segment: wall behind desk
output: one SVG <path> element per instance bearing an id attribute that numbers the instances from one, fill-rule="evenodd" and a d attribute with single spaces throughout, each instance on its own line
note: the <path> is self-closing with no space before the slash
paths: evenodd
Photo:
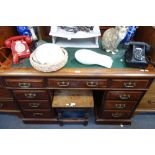
<path id="1" fill-rule="evenodd" d="M 152 50 L 150 54 L 151 55 L 151 59 L 152 59 L 154 63 L 155 61 L 155 28 L 154 28 L 151 26 L 140 26 L 137 30 L 137 31 L 134 38 L 135 41 L 140 41 L 145 42 L 151 45 Z"/>
<path id="2" fill-rule="evenodd" d="M 18 35 L 17 31 L 15 26 L 0 26 L 0 48 L 4 46 L 4 41 L 10 37 Z M 7 57 L 9 57 L 11 50 L 7 49 L 4 49 L 0 51 L 1 52 Z M 5 62 L 6 61 L 5 58 L 0 55 L 0 62 Z"/>
<path id="3" fill-rule="evenodd" d="M 4 46 L 4 41 L 8 38 L 13 36 L 18 35 L 18 33 L 15 26 L 0 26 L 0 47 Z"/>

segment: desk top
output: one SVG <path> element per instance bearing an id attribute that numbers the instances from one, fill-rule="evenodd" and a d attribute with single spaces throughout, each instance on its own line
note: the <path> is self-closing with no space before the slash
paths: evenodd
<path id="1" fill-rule="evenodd" d="M 101 41 L 99 41 L 99 48 L 86 48 L 100 54 L 103 54 L 109 56 L 113 59 L 113 63 L 111 68 L 129 68 L 126 65 L 126 63 L 124 61 L 125 48 L 124 48 L 120 45 L 118 49 L 119 50 L 116 54 L 112 54 L 110 51 L 109 53 L 104 50 L 103 49 L 101 43 Z M 68 68 L 105 68 L 105 67 L 98 65 L 85 65 L 78 62 L 75 58 L 75 52 L 80 49 L 82 48 L 65 48 L 68 53 L 68 59 L 67 64 L 63 67 Z M 30 63 L 29 59 L 23 59 L 23 61 L 22 59 L 18 65 L 15 65 L 15 64 L 11 67 L 18 68 L 32 68 L 31 64 Z M 89 59 L 89 56 L 88 57 Z"/>
<path id="2" fill-rule="evenodd" d="M 74 56 L 75 52 L 80 48 L 66 48 L 67 51 L 69 56 L 67 64 L 61 69 L 57 71 L 53 72 L 47 73 L 40 72 L 32 68 L 31 63 L 30 65 L 29 59 L 24 59 L 20 61 L 20 64 L 16 65 L 12 65 L 12 67 L 7 69 L 0 69 L 0 76 L 40 76 L 63 77 L 67 76 L 68 77 L 139 77 L 155 77 L 155 71 L 154 67 L 150 66 L 146 69 L 130 68 L 127 67 L 123 59 L 125 51 L 125 50 L 121 45 L 119 48 L 119 52 L 114 55 L 106 52 L 102 49 L 101 42 L 99 42 L 99 48 L 90 49 L 98 53 L 101 53 L 110 56 L 113 60 L 113 64 L 111 69 L 107 68 L 97 65 L 85 65 L 81 64 L 77 61 L 76 60 Z"/>

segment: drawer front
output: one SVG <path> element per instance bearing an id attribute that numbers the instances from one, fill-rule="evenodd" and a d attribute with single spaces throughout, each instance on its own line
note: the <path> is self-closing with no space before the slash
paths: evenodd
<path id="1" fill-rule="evenodd" d="M 143 91 L 108 91 L 106 98 L 106 99 L 111 100 L 115 100 L 128 101 L 132 101 L 139 100 L 141 97 L 143 93 Z"/>
<path id="2" fill-rule="evenodd" d="M 107 87 L 107 79 L 96 79 L 98 80 L 90 79 L 48 79 L 48 87 L 57 88 L 103 88 Z"/>
<path id="3" fill-rule="evenodd" d="M 112 79 L 111 86 L 113 88 L 122 88 L 133 89 L 137 88 L 140 89 L 141 88 L 142 89 L 147 88 L 150 81 L 147 79 Z"/>
<path id="4" fill-rule="evenodd" d="M 2 82 L 0 80 L 0 88 L 2 88 Z"/>
<path id="5" fill-rule="evenodd" d="M 18 109 L 16 105 L 13 101 L 14 100 L 4 100 L 0 101 L 0 110 L 14 110 Z"/>
<path id="6" fill-rule="evenodd" d="M 130 118 L 131 113 L 128 111 L 119 111 L 105 110 L 107 111 L 103 111 L 102 116 L 103 118 L 110 119 L 126 119 Z"/>
<path id="7" fill-rule="evenodd" d="M 46 109 L 51 108 L 50 103 L 48 100 L 18 100 L 18 102 L 19 106 L 23 109 L 45 109 L 48 108 Z"/>
<path id="8" fill-rule="evenodd" d="M 23 113 L 24 117 L 29 118 L 51 118 L 55 116 L 55 111 L 53 110 L 23 110 Z"/>
<path id="9" fill-rule="evenodd" d="M 2 99 L 13 98 L 12 95 L 10 91 L 4 88 L 0 88 L 0 99 Z"/>
<path id="10" fill-rule="evenodd" d="M 24 88 L 22 89 L 29 88 L 40 88 L 45 87 L 44 82 L 44 80 L 42 79 L 33 79 L 27 78 L 29 79 L 25 78 L 16 78 L 18 79 L 14 78 L 6 78 L 5 81 L 7 87 L 20 88 Z"/>
<path id="11" fill-rule="evenodd" d="M 136 101 L 106 101 L 104 104 L 104 110 L 131 110 L 135 107 L 136 103 Z"/>
<path id="12" fill-rule="evenodd" d="M 48 98 L 48 92 L 45 90 L 13 90 L 14 96 L 15 94 L 16 99 L 23 100 L 27 99 L 30 100 L 35 100 L 33 99 L 38 100 L 39 99 L 43 100 L 45 100 L 43 99 L 48 100 L 49 96 Z"/>

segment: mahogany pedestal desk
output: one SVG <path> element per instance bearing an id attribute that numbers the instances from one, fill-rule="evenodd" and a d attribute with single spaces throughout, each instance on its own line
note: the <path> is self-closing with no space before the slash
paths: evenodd
<path id="1" fill-rule="evenodd" d="M 145 108 L 142 108 L 143 104 L 138 111 L 137 107 L 141 100 L 144 95 L 148 90 L 155 76 L 155 72 L 153 68 L 149 70 L 126 68 L 113 68 L 109 69 L 101 67 L 89 68 L 71 68 L 65 67 L 55 72 L 47 73 L 43 73 L 36 70 L 30 67 L 21 67 L 17 66 L 6 69 L 1 69 L 0 72 L 0 88 L 0 112 L 16 114 L 22 118 L 25 123 L 60 123 L 57 111 L 52 105 L 54 93 L 57 90 L 66 90 L 70 91 L 74 90 L 79 91 L 88 90 L 92 92 L 94 102 L 94 106 L 89 106 L 94 109 L 94 115 L 96 123 L 109 124 L 131 124 L 131 119 L 135 112 L 135 110 L 139 112 L 145 111 Z"/>
<path id="2" fill-rule="evenodd" d="M 71 91 L 75 90 L 80 92 L 85 91 L 91 91 L 94 105 L 87 107 L 81 101 L 80 108 L 83 109 L 91 108 L 94 112 L 96 123 L 125 124 L 131 124 L 131 118 L 136 114 L 142 112 L 155 112 L 155 100 L 154 96 L 155 88 L 155 72 L 154 68 L 142 69 L 127 68 L 123 61 L 123 50 L 119 50 L 119 54 L 111 55 L 114 60 L 112 68 L 108 69 L 103 67 L 91 65 L 93 66 L 80 65 L 74 58 L 75 51 L 78 49 L 72 49 L 68 48 L 69 59 L 67 64 L 63 68 L 58 71 L 49 73 L 44 73 L 37 71 L 31 67 L 29 60 L 26 60 L 27 64 L 21 60 L 20 64 L 6 69 L 0 69 L 0 112 L 18 115 L 26 123 L 60 123 L 59 111 L 63 107 L 59 106 L 54 108 L 53 104 L 55 91 L 60 90 L 64 90 Z M 134 39 L 137 41 L 141 41 L 149 43 L 155 49 L 155 30 L 151 27 L 139 27 Z M 0 42 L 1 46 L 7 38 L 13 35 L 17 35 L 16 28 L 14 27 L 1 27 L 0 30 L 2 33 Z M 99 48 L 94 51 L 109 55 Z M 76 107 L 70 107 L 76 111 L 79 107 Z M 41 27 L 42 32 L 45 32 L 45 27 Z M 152 52 L 152 58 L 154 58 L 154 52 Z M 42 35 L 44 40 L 47 36 Z M 70 121 L 74 121 L 74 119 L 70 119 Z M 69 102 L 67 105 L 74 102 Z"/>

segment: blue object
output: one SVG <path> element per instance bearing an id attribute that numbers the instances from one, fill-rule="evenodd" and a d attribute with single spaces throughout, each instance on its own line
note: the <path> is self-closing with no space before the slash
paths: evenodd
<path id="1" fill-rule="evenodd" d="M 121 43 L 126 43 L 130 41 L 133 37 L 137 29 L 137 26 L 128 26 L 128 30 L 126 35 L 124 39 L 123 39 Z"/>
<path id="2" fill-rule="evenodd" d="M 32 36 L 31 32 L 30 31 L 28 26 L 17 26 L 17 30 L 20 35 Z"/>

